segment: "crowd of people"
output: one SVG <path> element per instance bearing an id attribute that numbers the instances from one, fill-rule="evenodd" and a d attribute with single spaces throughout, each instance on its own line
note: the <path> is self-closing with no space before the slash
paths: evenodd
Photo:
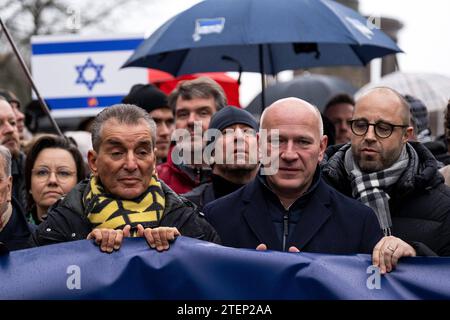
<path id="1" fill-rule="evenodd" d="M 258 120 L 244 109 L 229 105 L 221 87 L 209 78 L 202 77 L 180 83 L 168 97 L 151 84 L 135 84 L 121 103 L 106 108 L 98 114 L 90 125 L 91 147 L 87 152 L 71 138 L 45 134 L 31 135 L 26 128 L 18 99 L 11 93 L 0 89 L 0 245 L 8 251 L 75 240 L 92 239 L 104 253 L 119 250 L 124 237 L 144 237 L 151 248 L 161 251 L 168 250 L 172 241 L 181 235 L 236 248 L 342 254 L 371 253 L 373 263 L 382 273 L 391 272 L 402 257 L 421 256 L 450 256 L 450 189 L 445 183 L 448 161 L 447 138 L 432 139 L 425 108 L 421 101 L 411 96 L 403 96 L 391 88 L 381 87 L 372 89 L 356 100 L 345 94 L 336 95 L 327 104 L 322 115 L 316 106 L 297 98 L 283 98 L 266 107 Z"/>

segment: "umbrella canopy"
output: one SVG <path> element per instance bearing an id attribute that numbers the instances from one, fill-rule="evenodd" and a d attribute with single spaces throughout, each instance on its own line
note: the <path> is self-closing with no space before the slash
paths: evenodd
<path id="1" fill-rule="evenodd" d="M 123 67 L 137 66 L 159 69 L 177 75 L 211 71 L 239 71 L 260 72 L 262 84 L 262 105 L 265 106 L 264 83 L 264 74 L 274 75 L 283 70 L 323 66 L 350 65 L 365 65 L 372 59 L 401 51 L 392 40 L 358 13 L 336 2 L 328 0 L 205 0 L 182 12 L 164 24 L 138 47 Z"/>
<path id="2" fill-rule="evenodd" d="M 283 70 L 307 67 L 342 65 L 364 65 L 374 58 L 401 51 L 393 41 L 380 30 L 368 24 L 366 19 L 356 12 L 334 1 L 319 0 L 205 0 L 169 20 L 140 45 L 123 66 L 128 67 L 135 66 L 155 68 L 177 75 L 211 71 L 239 71 L 260 72 L 273 75 Z"/>
<path id="3" fill-rule="evenodd" d="M 450 98 L 450 78 L 439 74 L 425 73 L 415 73 L 395 72 L 382 77 L 379 81 L 365 85 L 355 94 L 356 99 L 372 88 L 380 86 L 385 86 L 396 90 L 403 95 L 407 94 L 415 97 L 421 100 L 427 108 L 429 115 L 429 124 L 434 135 L 439 135 L 444 133 L 444 111 Z"/>
<path id="4" fill-rule="evenodd" d="M 356 98 L 360 97 L 364 93 L 373 88 L 379 86 L 384 86 L 392 88 L 404 95 L 407 94 L 411 95 L 423 101 L 429 111 L 440 111 L 444 110 L 450 97 L 450 78 L 439 74 L 425 73 L 416 73 L 394 72 L 382 77 L 379 81 L 368 84 L 364 86 L 355 94 Z"/>
<path id="5" fill-rule="evenodd" d="M 267 105 L 269 105 L 279 99 L 290 97 L 296 97 L 305 100 L 318 107 L 322 112 L 326 103 L 334 96 L 341 93 L 346 93 L 352 96 L 356 92 L 356 88 L 353 85 L 341 78 L 327 75 L 309 74 L 311 75 L 303 75 L 295 77 L 292 80 L 284 82 L 279 82 L 271 86 L 267 87 L 265 92 Z M 258 117 L 262 113 L 261 98 L 258 94 L 245 109 Z"/>

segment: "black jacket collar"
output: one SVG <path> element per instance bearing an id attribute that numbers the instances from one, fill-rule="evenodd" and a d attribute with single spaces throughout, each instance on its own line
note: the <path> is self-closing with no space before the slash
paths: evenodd
<path id="1" fill-rule="evenodd" d="M 319 168 L 316 177 L 317 180 L 305 195 L 307 196 L 302 211 L 300 218 L 292 234 L 288 240 L 287 247 L 294 246 L 300 249 L 306 245 L 320 229 L 323 224 L 328 220 L 332 213 L 329 208 L 331 200 L 330 193 L 330 188 L 322 180 Z M 262 211 L 263 203 L 267 200 L 266 187 L 258 176 L 244 188 L 242 199 L 247 205 L 243 213 L 244 218 L 253 232 L 261 243 L 265 243 L 269 249 L 278 250 L 282 251 L 282 244 L 278 238 L 269 213 L 266 206 Z"/>
<path id="2" fill-rule="evenodd" d="M 230 181 L 226 179 L 221 176 L 214 174 L 211 175 L 211 176 L 215 199 L 222 197 L 231 193 L 235 191 L 243 186 L 243 184 L 237 184 Z"/>

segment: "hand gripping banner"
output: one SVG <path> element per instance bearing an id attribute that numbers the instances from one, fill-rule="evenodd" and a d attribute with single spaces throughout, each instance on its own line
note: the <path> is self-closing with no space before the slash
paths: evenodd
<path id="1" fill-rule="evenodd" d="M 143 238 L 126 239 L 120 250 L 110 254 L 103 253 L 90 241 L 86 240 L 18 251 L 0 256 L 0 299 L 149 299 L 192 300 L 202 299 L 261 300 L 296 299 L 450 299 L 450 258 L 428 258 L 422 257 L 402 259 L 394 272 L 381 276 L 371 264 L 371 257 L 367 255 L 344 256 L 306 253 L 261 252 L 253 250 L 229 248 L 180 236 L 168 251 L 162 253 L 150 248 Z"/>

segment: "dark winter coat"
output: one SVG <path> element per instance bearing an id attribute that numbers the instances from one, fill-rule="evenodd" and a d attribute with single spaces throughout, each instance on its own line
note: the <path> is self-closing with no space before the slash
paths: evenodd
<path id="1" fill-rule="evenodd" d="M 18 201 L 13 197 L 11 202 L 13 210 L 8 222 L 0 232 L 0 240 L 6 247 L 10 251 L 23 249 L 31 247 L 32 245 L 30 242 L 31 231 L 26 219 L 22 208 Z"/>
<path id="2" fill-rule="evenodd" d="M 373 248 L 382 236 L 375 213 L 369 208 L 354 200 L 342 195 L 322 181 L 319 174 L 315 189 L 309 192 L 295 202 L 301 202 L 299 219 L 286 241 L 285 252 L 290 246 L 294 246 L 303 252 L 310 252 L 340 254 L 372 253 Z M 239 248 L 250 248 L 254 249 L 260 244 L 266 244 L 269 249 L 283 251 L 283 242 L 277 234 L 268 202 L 280 202 L 274 193 L 258 177 L 245 186 L 230 194 L 214 201 L 205 206 L 204 211 L 207 219 L 217 231 L 224 245 Z"/>
<path id="3" fill-rule="evenodd" d="M 407 168 L 393 187 L 386 192 L 390 195 L 389 204 L 393 227 L 393 235 L 407 242 L 415 248 L 418 255 L 429 255 L 450 256 L 450 188 L 444 184 L 444 179 L 438 171 L 437 162 L 429 150 L 421 144 L 416 142 L 409 143 L 419 156 L 419 164 L 417 172 L 411 165 Z M 323 177 L 329 184 L 347 196 L 352 196 L 351 184 L 344 166 L 344 152 L 351 146 L 347 145 L 333 146 L 327 149 L 325 161 L 322 166 Z"/>
<path id="4" fill-rule="evenodd" d="M 37 245 L 43 245 L 62 242 L 85 239 L 92 230 L 92 225 L 88 219 L 84 209 L 82 199 L 89 179 L 79 183 L 69 194 L 50 209 L 47 218 L 39 226 L 34 235 L 34 240 Z M 220 240 L 216 232 L 197 209 L 195 205 L 175 193 L 166 185 L 161 181 L 162 188 L 165 196 L 165 210 L 159 226 L 176 227 L 182 235 L 211 242 L 220 243 Z"/>

